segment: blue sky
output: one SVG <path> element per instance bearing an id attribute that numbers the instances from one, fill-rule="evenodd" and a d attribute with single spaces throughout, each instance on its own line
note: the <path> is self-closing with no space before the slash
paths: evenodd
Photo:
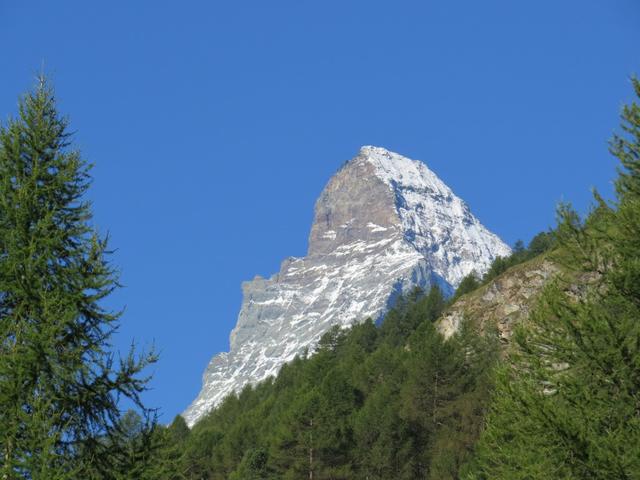
<path id="1" fill-rule="evenodd" d="M 640 4 L 637 0 L 423 1 L 165 1 L 112 2 L 0 0 L 0 44 L 4 46 L 0 79 L 0 119 L 15 113 L 17 96 L 29 88 L 42 63 L 56 86 L 60 110 L 70 116 L 77 146 L 95 166 L 91 194 L 98 228 L 110 233 L 124 287 L 109 300 L 113 306 L 127 305 L 115 346 L 125 349 L 132 337 L 145 346 L 153 341 L 162 353 L 146 403 L 160 408 L 165 422 L 185 408 L 199 391 L 202 372 L 213 354 L 225 349 L 241 303 L 240 283 L 257 275 L 273 275 L 286 256 L 304 256 L 315 200 L 330 176 L 364 144 L 383 146 L 426 163 L 467 202 L 482 222 L 509 243 L 529 237 L 553 224 L 555 206 L 559 200 L 571 201 L 581 212 L 587 210 L 594 186 L 610 197 L 616 163 L 607 153 L 607 140 L 617 126 L 620 107 L 631 98 L 629 75 L 640 72 Z"/>

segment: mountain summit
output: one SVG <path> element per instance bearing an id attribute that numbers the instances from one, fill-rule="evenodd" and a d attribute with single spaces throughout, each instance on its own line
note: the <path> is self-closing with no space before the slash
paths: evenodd
<path id="1" fill-rule="evenodd" d="M 316 203 L 307 257 L 289 258 L 282 263 L 280 272 L 267 279 L 259 278 L 243 283 L 243 301 L 236 326 L 230 336 L 230 352 L 215 355 L 204 372 L 202 391 L 182 415 L 190 426 L 228 395 L 277 373 L 282 365 L 307 349 L 311 351 L 322 335 L 334 325 L 347 326 L 368 318 L 379 319 L 400 294 L 418 286 L 427 289 L 436 282 L 447 294 L 452 293 L 464 276 L 473 271 L 483 274 L 496 257 L 510 254 L 510 248 L 480 223 L 471 213 L 467 205 L 424 164 L 379 147 L 365 146 L 331 178 Z"/>

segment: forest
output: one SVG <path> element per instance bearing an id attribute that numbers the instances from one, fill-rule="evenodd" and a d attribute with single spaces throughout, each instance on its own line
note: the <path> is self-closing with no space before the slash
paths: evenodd
<path id="1" fill-rule="evenodd" d="M 18 116 L 0 128 L 0 477 L 4 479 L 364 479 L 640 479 L 640 89 L 640 80 L 633 79 L 636 100 L 623 108 L 619 130 L 610 141 L 610 151 L 619 161 L 613 202 L 594 192 L 592 211 L 583 219 L 567 204 L 559 205 L 557 227 L 534 237 L 526 246 L 520 241 L 509 258 L 498 258 L 484 276 L 468 275 L 451 298 L 445 298 L 437 286 L 401 297 L 379 323 L 368 319 L 347 329 L 334 328 L 323 336 L 316 348 L 283 367 L 278 375 L 228 398 L 190 430 L 179 415 L 166 427 L 140 399 L 148 384 L 147 367 L 157 361 L 157 354 L 132 347 L 126 355 L 114 356 L 110 342 L 122 315 L 103 308 L 103 300 L 119 287 L 118 270 L 110 264 L 111 246 L 92 226 L 92 211 L 85 195 L 91 183 L 91 166 L 73 146 L 68 121 L 58 112 L 53 87 L 43 78 L 21 99 Z M 494 329 L 478 329 L 473 318 L 466 318 L 458 332 L 446 339 L 438 329 L 438 321 L 453 303 L 540 256 L 559 266 L 561 272 L 546 285 L 507 346 Z M 124 397 L 135 407 L 121 410 Z"/>

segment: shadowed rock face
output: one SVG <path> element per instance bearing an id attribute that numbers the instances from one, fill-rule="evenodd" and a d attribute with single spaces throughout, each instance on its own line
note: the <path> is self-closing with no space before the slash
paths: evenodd
<path id="1" fill-rule="evenodd" d="M 309 241 L 309 257 L 329 254 L 339 247 L 359 241 L 372 243 L 400 233 L 398 227 L 399 219 L 393 192 L 385 182 L 376 175 L 374 164 L 363 159 L 358 161 L 356 156 L 356 161 L 348 162 L 337 174 L 332 177 L 316 202 L 314 222 L 312 226 Z"/>
<path id="2" fill-rule="evenodd" d="M 435 282 L 449 294 L 470 271 L 484 272 L 496 256 L 508 255 L 511 251 L 499 238 L 484 228 L 459 198 L 423 164 L 378 147 L 363 147 L 358 155 L 347 163 L 332 177 L 317 201 L 307 257 L 285 259 L 279 272 L 269 279 L 258 278 L 242 284 L 243 302 L 237 324 L 230 336 L 230 352 L 217 355 L 212 359 L 203 376 L 203 388 L 194 402 L 182 415 L 191 426 L 226 396 L 276 373 L 282 365 L 307 349 L 312 350 L 322 334 L 334 325 L 348 326 L 370 317 L 377 320 L 399 294 L 418 286 L 427 289 Z"/>

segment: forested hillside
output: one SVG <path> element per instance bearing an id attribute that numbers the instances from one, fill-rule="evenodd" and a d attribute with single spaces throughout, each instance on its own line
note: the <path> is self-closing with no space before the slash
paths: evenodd
<path id="1" fill-rule="evenodd" d="M 583 220 L 567 205 L 560 205 L 558 227 L 535 237 L 526 248 L 519 242 L 510 258 L 497 258 L 483 279 L 470 274 L 448 300 L 437 287 L 402 296 L 377 326 L 370 319 L 346 329 L 335 327 L 323 336 L 316 349 L 285 365 L 277 376 L 229 397 L 190 430 L 180 416 L 165 428 L 140 401 L 148 380 L 142 372 L 157 356 L 132 349 L 117 362 L 109 344 L 121 314 L 103 309 L 102 302 L 119 284 L 117 273 L 109 262 L 108 242 L 91 225 L 91 208 L 83 198 L 90 184 L 90 167 L 70 145 L 67 121 L 57 113 L 52 88 L 44 80 L 20 102 L 19 116 L 0 131 L 0 479 L 26 479 L 356 479 L 640 479 L 640 105 L 633 103 L 622 112 L 622 131 L 611 140 L 611 151 L 620 161 L 615 201 L 608 204 L 596 192 L 593 211 Z M 137 410 L 122 412 L 122 397 L 128 397 Z M 508 291 L 518 291 L 518 303 L 508 298 Z M 540 264 L 556 266 L 542 275 Z M 634 79 L 635 94 L 640 98 L 640 82 Z M 521 289 L 535 280 L 535 288 Z"/>
<path id="2" fill-rule="evenodd" d="M 461 465 L 467 461 L 480 431 L 491 385 L 491 372 L 496 360 L 497 347 L 492 337 L 481 337 L 466 328 L 449 341 L 445 341 L 432 325 L 446 304 L 438 288 L 433 288 L 426 296 L 414 295 L 402 300 L 386 316 L 380 328 L 368 321 L 345 331 L 335 328 L 323 336 L 316 352 L 306 358 L 299 358 L 282 369 L 277 378 L 246 389 L 237 397 L 232 396 L 180 439 L 183 453 L 176 463 L 187 478 L 236 479 L 261 478 L 346 478 L 455 478 Z M 169 430 L 186 432 L 179 416 Z"/>
<path id="3" fill-rule="evenodd" d="M 496 328 L 481 334 L 468 322 L 464 322 L 458 332 L 447 340 L 437 331 L 436 322 L 450 305 L 466 293 L 461 290 L 448 301 L 436 286 L 425 295 L 418 288 L 409 296 L 400 298 L 377 327 L 371 320 L 344 330 L 336 327 L 323 336 L 316 351 L 285 366 L 276 378 L 245 389 L 237 396 L 231 396 L 190 431 L 180 416 L 162 434 L 168 437 L 167 451 L 159 451 L 157 462 L 166 469 L 167 478 L 247 479 L 278 478 L 376 479 L 399 478 L 456 479 L 473 457 L 474 446 L 481 431 L 493 384 L 493 370 L 498 361 L 501 349 Z M 473 279 L 474 288 L 488 284 L 511 267 L 527 262 L 550 249 L 555 242 L 539 240 L 552 238 L 554 233 L 542 233 L 527 248 L 519 247 L 511 257 L 498 260 L 483 279 Z M 470 277 L 461 287 L 468 293 L 473 291 Z"/>
<path id="4" fill-rule="evenodd" d="M 482 334 L 472 328 L 473 319 L 466 320 L 448 341 L 433 327 L 447 303 L 436 288 L 423 297 L 418 292 L 402 301 L 387 314 L 379 328 L 369 321 L 345 331 L 335 329 L 324 336 L 316 353 L 287 365 L 276 378 L 229 398 L 189 432 L 178 417 L 165 433 L 173 436 L 172 478 L 270 478 L 455 479 L 640 478 L 640 229 L 640 107 L 634 103 L 623 110 L 622 132 L 611 140 L 611 151 L 621 162 L 614 204 L 609 204 L 596 194 L 593 212 L 583 221 L 567 204 L 560 207 L 557 231 L 539 235 L 526 250 L 520 245 L 511 258 L 497 260 L 484 279 L 469 277 L 461 284 L 454 301 L 495 280 L 542 253 L 558 266 L 557 274 L 535 301 L 529 314 L 514 327 L 513 346 L 500 361 L 497 333 L 484 326 Z M 634 80 L 635 93 L 640 97 L 640 82 Z"/>

